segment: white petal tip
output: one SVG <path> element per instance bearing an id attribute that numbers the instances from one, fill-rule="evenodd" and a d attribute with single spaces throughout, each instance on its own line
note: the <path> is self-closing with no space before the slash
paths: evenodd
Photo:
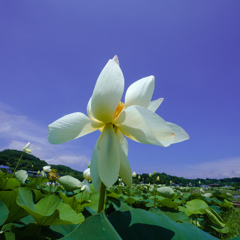
<path id="1" fill-rule="evenodd" d="M 119 60 L 117 55 L 115 55 L 112 60 L 115 61 L 119 66 Z"/>

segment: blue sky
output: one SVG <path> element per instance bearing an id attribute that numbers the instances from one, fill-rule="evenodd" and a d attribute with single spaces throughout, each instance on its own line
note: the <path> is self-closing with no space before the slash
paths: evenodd
<path id="1" fill-rule="evenodd" d="M 193 178 L 200 177 L 207 178 L 240 177 L 240 146 L 239 142 L 240 124 L 240 44 L 239 14 L 240 4 L 238 0 L 227 1 L 223 0 L 181 1 L 177 0 L 165 1 L 88 1 L 44 0 L 40 1 L 24 0 L 0 1 L 0 79 L 1 83 L 0 106 L 0 150 L 8 148 L 21 150 L 29 140 L 35 156 L 45 160 L 50 164 L 64 164 L 81 171 L 85 170 L 91 158 L 92 151 L 99 135 L 98 131 L 78 139 L 59 145 L 52 145 L 47 141 L 48 131 L 47 126 L 62 116 L 75 112 L 82 112 L 86 114 L 86 107 L 98 76 L 108 60 L 117 53 L 125 80 L 125 91 L 132 82 L 150 75 L 155 75 L 155 88 L 153 100 L 163 96 L 164 100 L 157 112 L 164 120 L 181 125 L 190 135 L 190 140 L 165 148 L 137 143 L 129 140 L 129 159 L 132 170 L 138 173 L 158 171 L 173 175 Z"/>

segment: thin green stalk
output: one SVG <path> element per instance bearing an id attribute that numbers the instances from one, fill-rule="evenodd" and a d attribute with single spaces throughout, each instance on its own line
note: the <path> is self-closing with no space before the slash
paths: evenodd
<path id="1" fill-rule="evenodd" d="M 101 182 L 100 195 L 98 209 L 98 213 L 102 212 L 104 209 L 105 198 L 105 194 L 106 186 L 102 183 L 104 182 Z"/>
<path id="2" fill-rule="evenodd" d="M 154 206 L 155 208 L 156 198 L 156 185 L 154 183 Z"/>
<path id="3" fill-rule="evenodd" d="M 49 196 L 51 194 L 51 190 L 52 182 L 50 180 L 49 191 Z"/>
<path id="4" fill-rule="evenodd" d="M 24 153 L 23 153 L 19 159 L 13 173 L 14 174 L 16 170 L 21 159 Z"/>

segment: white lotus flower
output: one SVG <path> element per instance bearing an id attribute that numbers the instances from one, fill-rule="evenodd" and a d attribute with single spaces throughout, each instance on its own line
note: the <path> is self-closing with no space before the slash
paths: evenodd
<path id="1" fill-rule="evenodd" d="M 46 177 L 46 174 L 43 170 L 39 173 L 43 176 L 41 177 Z"/>
<path id="2" fill-rule="evenodd" d="M 83 173 L 84 178 L 88 180 L 91 180 L 90 168 L 87 168 Z"/>
<path id="3" fill-rule="evenodd" d="M 43 169 L 44 172 L 49 172 L 47 173 L 51 172 L 51 166 L 44 166 Z"/>
<path id="4" fill-rule="evenodd" d="M 83 191 L 85 188 L 87 192 L 90 192 L 90 187 L 89 183 L 87 179 L 83 179 L 85 180 L 82 182 L 81 183 L 81 190 Z"/>
<path id="5" fill-rule="evenodd" d="M 31 153 L 33 151 L 29 149 L 28 149 L 31 143 L 29 142 L 28 142 L 23 149 L 23 151 L 27 153 Z"/>
<path id="6" fill-rule="evenodd" d="M 155 80 L 154 76 L 146 77 L 135 82 L 128 88 L 125 97 L 125 104 L 121 102 L 122 95 L 124 90 L 124 79 L 123 74 L 120 68 L 117 56 L 108 61 L 98 78 L 92 96 L 89 101 L 87 108 L 88 117 L 82 113 L 78 112 L 64 116 L 49 125 L 49 142 L 53 144 L 60 144 L 83 136 L 96 130 L 100 130 L 101 134 L 95 146 L 91 161 L 91 176 L 94 187 L 99 190 L 102 181 L 107 188 L 113 185 L 120 176 L 127 185 L 131 187 L 132 181 L 132 177 L 130 165 L 127 158 L 128 152 L 128 144 L 125 136 L 135 141 L 147 144 L 151 144 L 166 147 L 173 143 L 179 142 L 189 138 L 188 134 L 180 127 L 174 124 L 166 122 L 159 116 L 155 112 L 160 105 L 163 99 L 161 98 L 151 102 Z"/>

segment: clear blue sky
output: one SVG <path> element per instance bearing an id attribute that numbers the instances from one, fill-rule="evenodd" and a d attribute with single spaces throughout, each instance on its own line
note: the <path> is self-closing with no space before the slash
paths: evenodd
<path id="1" fill-rule="evenodd" d="M 48 133 L 47 126 L 62 116 L 75 112 L 82 112 L 86 114 L 86 107 L 98 76 L 108 60 L 117 53 L 125 79 L 125 89 L 136 80 L 153 74 L 156 79 L 153 100 L 163 96 L 164 100 L 157 112 L 164 120 L 181 125 L 190 135 L 190 140 L 165 148 L 137 143 L 129 139 L 129 160 L 133 171 L 138 173 L 158 171 L 173 175 L 193 178 L 200 177 L 240 177 L 240 91 L 240 0 L 210 0 L 193 1 L 189 0 L 153 1 L 115 1 L 43 0 L 39 1 L 27 0 L 0 1 L 0 79 L 1 83 L 0 100 L 0 150 L 8 148 L 21 149 L 29 140 L 35 156 L 45 160 L 50 164 L 64 164 L 81 171 L 85 170 L 91 158 L 92 151 L 100 133 L 96 132 L 70 142 L 59 145 L 51 145 L 47 139 Z"/>

